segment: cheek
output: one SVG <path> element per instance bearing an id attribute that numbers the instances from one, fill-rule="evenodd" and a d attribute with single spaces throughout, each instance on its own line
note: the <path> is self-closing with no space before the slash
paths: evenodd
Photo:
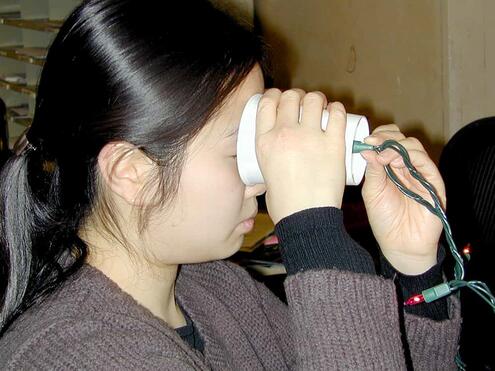
<path id="1" fill-rule="evenodd" d="M 227 214 L 231 214 L 231 218 L 236 216 L 231 213 L 238 213 L 242 208 L 242 204 L 245 190 L 245 186 L 239 177 L 235 159 L 225 158 L 220 160 L 204 158 L 200 161 L 192 162 L 188 168 L 183 174 L 182 180 L 184 195 L 188 198 L 190 203 L 199 207 L 205 212 L 212 215 Z"/>

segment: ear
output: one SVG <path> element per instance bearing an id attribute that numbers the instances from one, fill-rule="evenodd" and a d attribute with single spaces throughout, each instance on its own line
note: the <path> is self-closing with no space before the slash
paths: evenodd
<path id="1" fill-rule="evenodd" d="M 102 148 L 98 156 L 98 164 L 101 176 L 109 189 L 130 205 L 137 206 L 143 206 L 143 201 L 138 197 L 141 190 L 146 182 L 148 174 L 152 170 L 153 162 L 132 144 L 122 141 L 108 143 Z"/>

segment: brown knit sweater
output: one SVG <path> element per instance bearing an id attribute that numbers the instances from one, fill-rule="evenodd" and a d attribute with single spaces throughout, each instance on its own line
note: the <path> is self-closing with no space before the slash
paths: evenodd
<path id="1" fill-rule="evenodd" d="M 316 370 L 403 370 L 412 361 L 415 370 L 453 370 L 460 325 L 459 302 L 452 297 L 436 310 L 426 307 L 412 314 L 399 309 L 396 287 L 407 293 L 408 287 L 421 290 L 435 283 L 432 275 L 427 273 L 416 277 L 405 277 L 397 282 L 376 275 L 370 255 L 352 240 L 343 227 L 342 210 L 326 207 L 301 211 L 281 220 L 275 227 L 284 251 L 284 261 L 289 273 L 285 283 L 288 305 L 284 304 L 262 284 L 254 280 L 240 267 L 224 261 L 182 266 L 177 280 L 176 295 L 180 305 L 190 317 L 204 342 L 204 353 L 191 348 L 177 332 L 138 303 L 96 268 L 86 265 L 43 302 L 32 307 L 17 319 L 0 340 L 0 370 L 19 369 L 88 369 L 247 370 L 280 370 L 293 369 Z"/>
<path id="2" fill-rule="evenodd" d="M 194 322 L 205 341 L 204 355 L 194 350 L 171 328 L 138 303 L 98 270 L 87 264 L 59 290 L 40 305 L 31 308 L 18 319 L 0 340 L 0 370 L 74 369 L 213 370 L 278 370 L 293 369 L 316 370 L 402 370 L 406 368 L 401 336 L 394 283 L 378 276 L 334 270 L 310 270 L 289 276 L 285 283 L 288 306 L 279 301 L 264 285 L 255 281 L 241 268 L 231 263 L 218 262 L 183 266 L 178 277 L 176 292 L 177 298 Z M 449 298 L 450 320 L 438 321 L 405 314 L 405 324 L 415 370 L 439 370 L 456 369 L 454 364 L 460 321 L 457 299 Z"/>

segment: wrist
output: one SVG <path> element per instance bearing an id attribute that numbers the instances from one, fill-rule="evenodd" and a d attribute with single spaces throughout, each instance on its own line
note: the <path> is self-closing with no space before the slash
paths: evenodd
<path id="1" fill-rule="evenodd" d="M 367 251 L 352 240 L 344 228 L 342 210 L 332 207 L 319 207 L 301 211 L 283 219 L 275 225 L 275 232 L 279 239 L 282 256 L 288 275 L 311 269 L 334 269 L 359 273 L 375 274 L 373 259 Z"/>
<path id="2" fill-rule="evenodd" d="M 411 275 L 409 276 L 419 275 L 424 273 L 437 264 L 437 253 L 436 249 L 430 254 L 419 255 L 417 254 L 407 254 L 399 252 L 391 251 L 386 251 L 382 250 L 383 255 L 394 269 L 399 272 L 405 275 Z"/>
<path id="3" fill-rule="evenodd" d="M 424 273 L 417 275 L 407 275 L 395 270 L 384 256 L 383 254 L 380 254 L 380 259 L 381 273 L 385 278 L 392 279 L 399 289 L 400 295 L 399 299 L 404 302 L 413 296 L 438 285 L 444 282 L 442 264 L 445 258 L 445 248 L 439 244 L 437 254 L 437 263 Z M 404 310 L 408 313 L 431 319 L 438 321 L 448 319 L 448 307 L 446 297 L 430 303 L 421 303 L 417 305 L 409 306 L 405 306 Z"/>
<path id="4" fill-rule="evenodd" d="M 302 211 L 316 208 L 329 207 L 341 209 L 342 198 L 336 198 L 323 200 L 301 200 L 297 202 L 291 202 L 290 204 L 287 202 L 282 202 L 277 203 L 284 206 L 273 211 L 273 215 L 272 220 L 275 225 L 281 220 Z"/>

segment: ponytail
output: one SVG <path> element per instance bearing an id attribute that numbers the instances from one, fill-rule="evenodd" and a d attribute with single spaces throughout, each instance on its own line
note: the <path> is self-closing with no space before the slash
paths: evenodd
<path id="1" fill-rule="evenodd" d="M 24 139 L 25 141 L 12 157 L 7 160 L 0 173 L 0 335 L 4 333 L 11 322 L 30 306 L 42 299 L 44 295 L 53 290 L 62 281 L 81 266 L 86 256 L 87 246 L 77 235 L 80 218 L 70 221 L 64 220 L 64 214 L 60 212 L 58 197 L 59 191 L 59 175 L 57 169 L 50 169 L 49 175 L 41 169 L 45 161 L 41 160 L 39 151 Z"/>
<path id="2" fill-rule="evenodd" d="M 20 306 L 28 287 L 32 261 L 32 235 L 35 224 L 34 199 L 28 181 L 28 162 L 29 150 L 21 154 L 12 156 L 4 165 L 0 174 L 0 295 L 0 334 Z"/>

